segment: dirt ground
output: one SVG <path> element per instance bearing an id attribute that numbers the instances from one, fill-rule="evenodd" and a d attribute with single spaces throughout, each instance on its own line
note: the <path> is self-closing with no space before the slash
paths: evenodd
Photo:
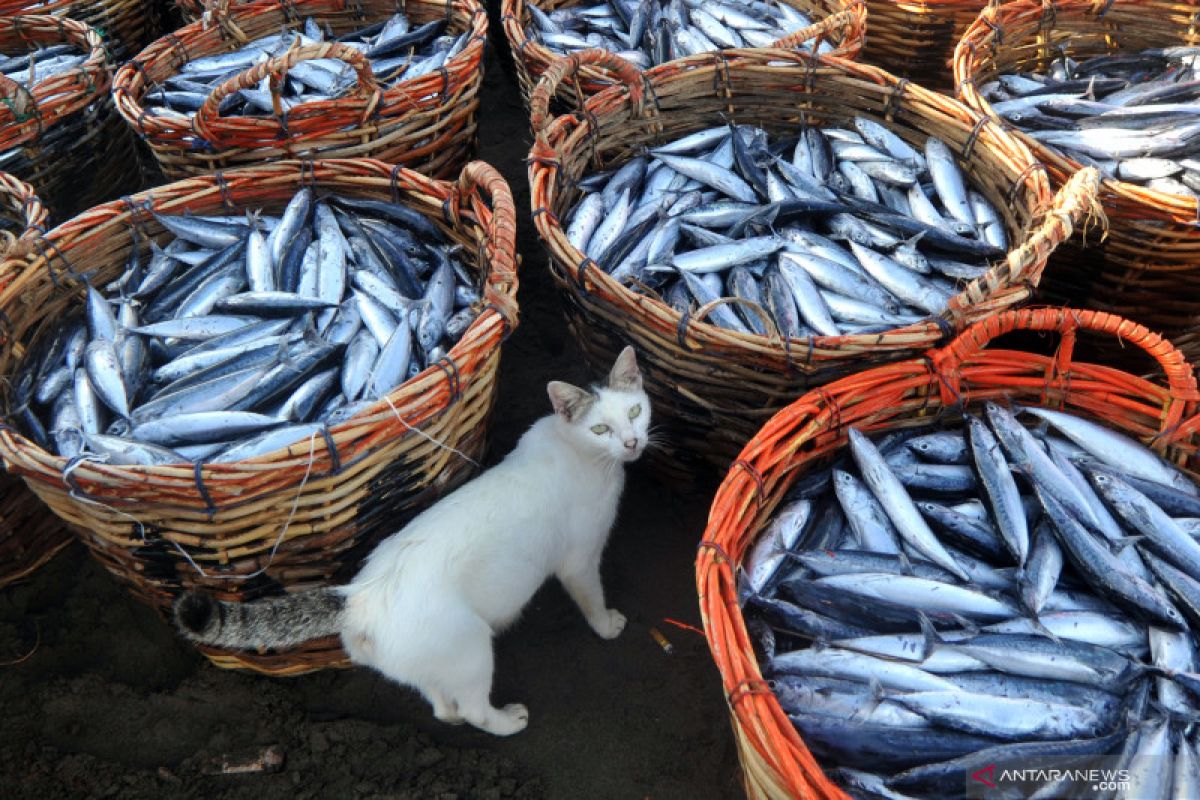
<path id="1" fill-rule="evenodd" d="M 293 798 L 640 798 L 701 800 L 740 797 L 735 751 L 717 674 L 702 636 L 664 621 L 670 619 L 699 626 L 692 566 L 709 499 L 674 494 L 634 467 L 606 558 L 603 574 L 611 603 L 629 616 L 630 624 L 615 643 L 596 638 L 557 584 L 540 591 L 517 626 L 498 640 L 498 670 L 492 695 L 496 703 L 525 702 L 531 710 L 531 727 L 509 740 L 438 723 L 417 695 L 361 668 L 280 680 L 217 669 L 182 642 L 152 610 L 136 602 L 76 544 L 22 585 L 0 591 L 0 798 L 7 800 L 61 798 L 246 798 L 250 800 Z M 531 421 L 549 411 L 543 385 L 552 378 L 581 382 L 589 378 L 567 333 L 529 217 L 524 162 L 530 140 L 516 82 L 500 55 L 503 35 L 495 25 L 480 120 L 481 157 L 500 167 L 515 191 L 521 220 L 521 327 L 505 345 L 490 461 L 508 451 Z M 283 753 L 282 768 L 273 773 L 212 775 L 224 763 L 251 761 L 268 745 Z M 657 626 L 675 646 L 669 655 L 651 638 L 648 627 Z"/>

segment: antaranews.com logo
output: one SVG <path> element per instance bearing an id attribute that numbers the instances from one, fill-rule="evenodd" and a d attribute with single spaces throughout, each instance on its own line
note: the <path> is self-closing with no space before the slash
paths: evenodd
<path id="1" fill-rule="evenodd" d="M 975 770 L 966 776 L 967 797 L 983 800 L 997 800 L 1001 798 L 1028 798 L 1036 794 L 1041 797 L 1072 798 L 1093 798 L 1099 792 L 1128 792 L 1133 776 L 1132 765 L 1121 765 L 1116 758 L 1097 757 L 1077 758 L 1042 758 L 1017 764 L 1007 763 L 992 763 Z"/>

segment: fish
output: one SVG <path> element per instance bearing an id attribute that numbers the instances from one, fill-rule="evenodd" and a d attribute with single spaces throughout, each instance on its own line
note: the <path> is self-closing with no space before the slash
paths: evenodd
<path id="1" fill-rule="evenodd" d="M 469 30 L 456 34 L 447 30 L 448 19 L 437 19 L 413 28 L 403 11 L 397 10 L 388 20 L 334 37 L 311 17 L 295 19 L 296 28 L 256 38 L 226 52 L 184 61 L 176 73 L 149 86 L 142 100 L 147 113 L 191 118 L 218 85 L 262 60 L 282 56 L 292 47 L 336 41 L 365 55 L 377 81 L 385 90 L 437 69 L 466 45 L 472 35 Z M 289 114 L 303 113 L 302 106 L 311 101 L 337 99 L 356 89 L 358 77 L 347 62 L 333 57 L 303 61 L 289 68 L 286 78 L 273 85 L 267 77 L 255 88 L 243 88 L 225 97 L 217 111 L 222 116 L 275 117 L 277 108 Z"/>
<path id="2" fill-rule="evenodd" d="M 897 530 L 907 543 L 937 565 L 942 567 L 964 581 L 969 580 L 968 576 L 942 545 L 924 520 L 899 480 L 883 460 L 879 452 L 863 434 L 852 428 L 848 432 L 851 450 L 865 482 L 880 503 L 890 516 Z"/>
<path id="3" fill-rule="evenodd" d="M 1131 769 L 1132 783 L 1164 798 L 1175 780 L 1186 793 L 1200 780 L 1190 729 L 1200 698 L 1195 632 L 1200 628 L 1200 576 L 1195 576 L 1196 519 L 1190 478 L 1138 443 L 1083 417 L 1055 410 L 1043 417 L 1032 408 L 1007 409 L 985 402 L 983 415 L 947 416 L 940 424 L 871 436 L 849 427 L 847 449 L 801 475 L 786 495 L 788 504 L 807 504 L 808 520 L 833 511 L 846 521 L 820 537 L 805 532 L 784 550 L 776 542 L 769 581 L 738 595 L 747 627 L 770 639 L 771 652 L 757 651 L 758 663 L 784 713 L 824 766 L 869 797 L 959 797 L 964 775 L 1008 759 L 1111 757 Z M 1000 533 L 1000 517 L 1028 532 L 1024 548 L 1011 546 Z M 1059 796 L 1072 786 L 1048 780 L 1030 796 Z M 1157 758 L 1157 774 L 1132 759 L 1138 754 Z M 912 509 L 929 524 L 927 533 L 912 524 Z M 1125 449 L 1121 460 L 1105 449 Z"/>
<path id="4" fill-rule="evenodd" d="M 778 0 L 745 3 L 729 0 L 707 3 L 680 3 L 661 0 L 641 3 L 624 0 L 607 0 L 560 7 L 547 13 L 530 6 L 526 7 L 529 19 L 523 21 L 526 37 L 559 55 L 568 55 L 582 49 L 597 47 L 618 55 L 642 70 L 684 56 L 721 49 L 771 46 L 780 39 L 814 23 L 810 16 Z M 829 41 L 821 40 L 814 50 L 818 53 L 831 53 L 835 49 Z M 801 49 L 814 51 L 813 42 L 800 44 Z"/>
<path id="5" fill-rule="evenodd" d="M 1200 65 L 1192 53 L 1151 48 L 1138 52 L 1122 52 L 1098 56 L 1081 63 L 1063 54 L 1048 63 L 1046 74 L 1012 73 L 1001 75 L 981 93 L 995 112 L 1034 139 L 1079 162 L 1099 167 L 1106 177 L 1193 199 L 1200 196 L 1200 127 L 1195 123 L 1200 109 Z"/>
<path id="6" fill-rule="evenodd" d="M 575 183 L 581 194 L 563 218 L 568 242 L 610 276 L 635 291 L 656 296 L 682 314 L 722 298 L 738 300 L 709 313 L 703 321 L 746 335 L 768 336 L 771 328 L 750 311 L 747 301 L 763 309 L 776 331 L 790 339 L 849 335 L 904 327 L 944 312 L 962 280 L 977 278 L 1005 253 L 1008 233 L 1000 211 L 970 182 L 945 145 L 930 145 L 939 156 L 931 161 L 879 123 L 859 117 L 854 125 L 869 131 L 878 148 L 867 144 L 856 130 L 803 126 L 793 138 L 782 138 L 745 124 L 703 129 L 651 147 L 612 170 L 583 176 Z M 970 224 L 958 220 L 945 205 L 961 199 L 970 214 Z M 904 188 L 921 195 L 917 211 L 895 198 Z M 940 173 L 936 184 L 927 169 L 932 162 Z M 953 201 L 939 196 L 938 183 Z M 703 288 L 693 279 L 706 275 Z M 878 201 L 895 199 L 894 208 Z M 853 176 L 857 189 L 844 177 Z"/>
<path id="7" fill-rule="evenodd" d="M 134 250 L 121 277 L 111 283 L 112 298 L 89 286 L 80 308 L 59 322 L 20 368 L 21 382 L 30 386 L 25 402 L 8 404 L 6 419 L 59 455 L 133 465 L 227 461 L 260 455 L 324 426 L 339 424 L 378 400 L 448 353 L 483 309 L 478 279 L 458 261 L 459 248 L 421 216 L 398 204 L 317 193 L 306 186 L 293 194 L 278 218 L 255 213 L 240 217 L 156 214 L 170 240 Z M 375 278 L 359 285 L 413 289 L 416 299 L 395 292 L 403 305 L 394 312 L 349 280 L 358 271 Z M 395 251 L 368 264 L 363 251 L 349 245 L 368 231 L 395 244 Z M 191 264 L 165 281 L 145 281 L 165 260 Z"/>

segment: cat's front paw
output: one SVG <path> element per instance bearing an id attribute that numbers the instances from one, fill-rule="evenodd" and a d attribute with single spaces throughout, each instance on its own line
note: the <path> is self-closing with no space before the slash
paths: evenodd
<path id="1" fill-rule="evenodd" d="M 607 609 L 596 619 L 591 621 L 592 628 L 599 636 L 605 639 L 613 639 L 620 635 L 626 624 L 626 616 L 614 609 Z"/>

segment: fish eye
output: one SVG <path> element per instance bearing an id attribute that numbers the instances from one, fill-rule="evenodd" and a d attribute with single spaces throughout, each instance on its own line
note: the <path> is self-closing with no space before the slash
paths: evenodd
<path id="1" fill-rule="evenodd" d="M 609 426 L 605 424 L 598 424 L 591 427 L 590 429 L 594 434 L 599 435 L 603 435 L 609 431 Z"/>
<path id="2" fill-rule="evenodd" d="M 628 415 L 630 419 L 634 419 L 638 417 L 641 412 L 641 408 L 640 404 L 636 404 L 629 409 Z"/>

